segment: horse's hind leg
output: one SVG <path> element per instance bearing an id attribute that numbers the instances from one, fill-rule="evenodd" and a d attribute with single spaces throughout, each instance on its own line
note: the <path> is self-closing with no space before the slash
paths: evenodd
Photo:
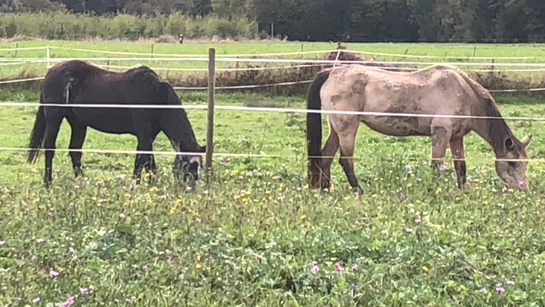
<path id="1" fill-rule="evenodd" d="M 431 166 L 435 176 L 439 175 L 439 169 L 442 162 L 445 157 L 449 143 L 452 131 L 446 127 L 449 125 L 432 125 L 431 132 L 432 144 L 432 159 Z"/>
<path id="2" fill-rule="evenodd" d="M 463 137 L 452 137 L 450 141 L 450 148 L 452 155 L 454 161 L 453 162 L 457 177 L 458 187 L 461 188 L 465 185 L 467 181 L 466 172 L 466 164 L 465 159 L 464 148 Z"/>
<path id="3" fill-rule="evenodd" d="M 353 156 L 354 156 L 356 136 L 359 125 L 359 120 L 355 117 L 349 117 L 343 124 L 343 131 L 337 131 L 339 137 L 340 151 L 340 157 L 339 161 L 352 188 L 357 189 L 358 193 L 363 193 L 363 190 L 360 185 L 355 175 L 354 170 L 354 161 Z"/>
<path id="4" fill-rule="evenodd" d="M 81 150 L 86 137 L 87 127 L 75 118 L 71 117 L 66 117 L 71 127 L 71 137 L 69 147 L 70 151 L 71 150 L 69 154 L 71 158 L 72 162 L 73 169 L 75 177 L 84 176 L 82 169 L 81 159 L 82 157 L 82 152 L 71 151 L 74 150 Z"/>
<path id="5" fill-rule="evenodd" d="M 50 110 L 46 110 L 47 123 L 46 124 L 44 140 L 45 158 L 45 164 L 44 181 L 47 186 L 52 182 L 52 162 L 55 155 L 56 143 L 57 138 L 61 123 L 64 117 L 59 110 L 50 108 L 49 106 Z"/>
<path id="6" fill-rule="evenodd" d="M 330 124 L 330 133 L 328 138 L 321 152 L 321 157 L 322 155 L 320 166 L 322 170 L 321 185 L 322 189 L 329 189 L 331 180 L 331 166 L 334 159 L 335 154 L 339 149 L 339 137 L 337 133 Z"/>

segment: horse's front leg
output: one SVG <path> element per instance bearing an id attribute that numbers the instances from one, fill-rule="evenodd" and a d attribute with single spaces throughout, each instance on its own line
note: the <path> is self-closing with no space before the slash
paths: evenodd
<path id="1" fill-rule="evenodd" d="M 466 164 L 465 159 L 464 148 L 463 137 L 453 137 L 450 141 L 450 148 L 452 155 L 454 161 L 453 162 L 457 177 L 458 187 L 461 188 L 467 183 L 466 170 Z"/>
<path id="2" fill-rule="evenodd" d="M 148 168 L 153 165 L 151 162 L 153 155 L 148 153 L 137 153 L 135 160 L 133 174 L 133 180 L 136 184 L 140 184 L 141 177 L 141 173 L 143 168 Z M 137 151 L 147 151 L 152 152 L 152 138 L 147 136 L 145 137 L 138 137 Z"/>
<path id="3" fill-rule="evenodd" d="M 157 168 L 155 158 L 156 157 L 152 154 L 150 154 L 149 157 L 149 163 L 146 163 L 144 166 L 146 170 L 146 173 L 149 174 L 149 183 L 151 184 L 153 183 L 155 178 L 156 178 L 156 172 Z"/>

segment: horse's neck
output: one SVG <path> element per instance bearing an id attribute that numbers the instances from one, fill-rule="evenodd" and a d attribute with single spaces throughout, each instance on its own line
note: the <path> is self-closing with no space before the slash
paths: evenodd
<path id="1" fill-rule="evenodd" d="M 482 117 L 493 117 L 494 119 L 487 118 L 483 119 L 478 119 L 480 118 L 473 119 L 473 130 L 483 138 L 492 148 L 497 157 L 499 155 L 504 151 L 504 143 L 507 138 L 514 137 L 511 130 L 501 115 L 495 104 L 491 101 L 484 100 L 472 109 L 473 116 Z"/>

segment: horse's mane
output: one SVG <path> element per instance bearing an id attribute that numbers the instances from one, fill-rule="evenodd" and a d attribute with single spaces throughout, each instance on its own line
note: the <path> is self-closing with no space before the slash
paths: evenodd
<path id="1" fill-rule="evenodd" d="M 472 78 L 466 73 L 457 67 L 449 65 L 437 65 L 436 68 L 441 69 L 447 69 L 452 70 L 459 74 L 473 90 L 485 103 L 485 112 L 487 117 L 501 118 L 502 116 L 493 97 L 487 89 L 478 82 Z M 514 136 L 511 130 L 503 119 L 492 119 L 488 121 L 488 132 L 492 140 L 494 148 L 502 148 L 504 145 L 504 141 L 503 137 L 506 133 L 511 136 L 514 143 L 519 147 L 521 146 L 521 142 Z"/>
<path id="2" fill-rule="evenodd" d="M 153 87 L 153 91 L 157 91 L 160 86 L 162 81 L 159 75 L 154 71 L 150 68 L 146 66 L 138 66 L 140 67 L 131 68 L 124 73 L 129 76 L 128 77 L 131 82 L 138 87 L 145 88 L 151 86 Z"/>

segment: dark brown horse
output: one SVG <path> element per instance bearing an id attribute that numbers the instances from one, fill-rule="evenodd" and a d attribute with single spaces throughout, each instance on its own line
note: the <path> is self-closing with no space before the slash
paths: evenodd
<path id="1" fill-rule="evenodd" d="M 165 132 L 176 152 L 204 153 L 207 148 L 199 145 L 184 108 L 117 108 L 46 106 L 50 104 L 115 104 L 138 105 L 181 105 L 181 101 L 170 84 L 160 80 L 159 76 L 150 68 L 142 66 L 123 72 L 112 72 L 79 60 L 72 60 L 57 64 L 48 70 L 42 85 L 39 108 L 30 138 L 28 163 L 33 163 L 37 158 L 41 147 L 45 148 L 45 171 L 44 180 L 47 185 L 52 181 L 52 162 L 55 152 L 57 135 L 62 122 L 65 117 L 71 127 L 71 137 L 69 146 L 70 150 L 81 150 L 89 127 L 105 133 L 116 134 L 132 134 L 138 138 L 137 151 L 152 151 L 152 144 L 159 132 Z M 201 155 L 177 155 L 174 165 L 175 171 L 182 171 L 186 176 L 191 174 L 196 181 L 202 160 Z M 156 166 L 153 154 L 137 154 L 134 166 L 133 179 L 139 183 L 142 168 L 149 172 L 156 173 Z M 70 155 L 75 176 L 83 175 L 81 164 L 82 152 L 70 151 Z"/>

